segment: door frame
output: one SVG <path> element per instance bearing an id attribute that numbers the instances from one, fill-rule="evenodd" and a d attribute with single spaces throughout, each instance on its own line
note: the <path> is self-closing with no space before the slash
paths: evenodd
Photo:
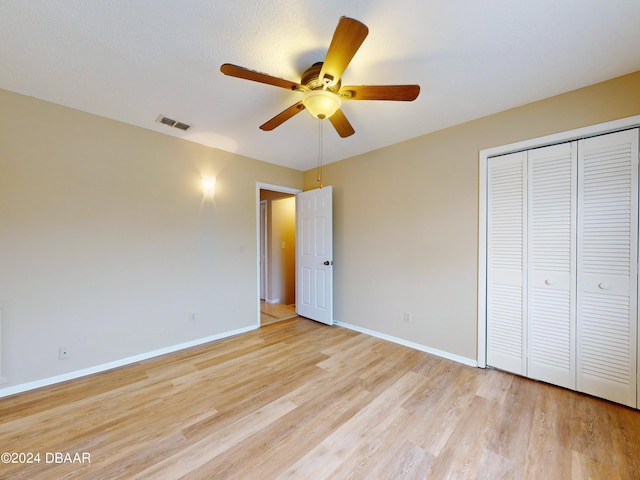
<path id="1" fill-rule="evenodd" d="M 295 195 L 303 191 L 302 189 L 276 185 L 259 182 L 256 182 L 256 240 L 257 244 L 256 255 L 256 276 L 257 280 L 256 293 L 256 325 L 258 329 L 261 325 L 260 318 L 260 282 L 261 278 L 260 263 L 260 244 L 261 240 L 260 223 L 260 216 L 261 218 L 260 207 L 261 203 L 260 196 L 260 190 L 267 190 Z M 296 223 L 296 237 L 298 227 Z"/>
<path id="2" fill-rule="evenodd" d="M 488 159 L 497 156 L 581 139 L 597 135 L 611 133 L 640 126 L 640 114 L 630 117 L 548 135 L 479 151 L 479 207 L 478 230 L 478 270 L 477 317 L 477 367 L 486 368 L 486 321 L 487 269 L 487 179 Z"/>
<path id="3" fill-rule="evenodd" d="M 259 236 L 260 240 L 259 245 L 260 273 L 259 288 L 260 292 L 259 296 L 260 300 L 267 299 L 268 283 L 268 233 L 268 223 L 267 200 L 260 200 L 260 213 Z"/>

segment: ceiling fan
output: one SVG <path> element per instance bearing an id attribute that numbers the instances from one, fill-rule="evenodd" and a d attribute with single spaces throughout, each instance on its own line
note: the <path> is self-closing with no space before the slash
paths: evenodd
<path id="1" fill-rule="evenodd" d="M 315 63 L 304 72 L 299 83 L 283 79 L 242 67 L 227 63 L 220 67 L 221 72 L 226 75 L 271 85 L 303 93 L 303 98 L 260 126 L 262 130 L 271 131 L 303 110 L 307 110 L 315 117 L 321 119 L 327 118 L 342 138 L 352 135 L 356 132 L 341 109 L 341 100 L 377 100 L 412 101 L 416 99 L 420 91 L 420 85 L 341 86 L 341 76 L 368 34 L 368 27 L 357 20 L 342 16 L 338 23 L 324 61 Z"/>

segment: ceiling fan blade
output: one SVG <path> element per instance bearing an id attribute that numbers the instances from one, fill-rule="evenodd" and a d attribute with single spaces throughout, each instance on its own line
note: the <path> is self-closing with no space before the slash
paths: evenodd
<path id="1" fill-rule="evenodd" d="M 270 131 L 274 129 L 298 113 L 304 110 L 305 108 L 301 101 L 289 107 L 266 122 L 262 125 L 259 128 L 265 131 Z"/>
<path id="2" fill-rule="evenodd" d="M 348 100 L 380 100 L 403 101 L 412 101 L 416 99 L 420 92 L 420 85 L 388 85 L 386 86 L 346 86 L 341 88 L 339 92 L 341 99 Z"/>
<path id="3" fill-rule="evenodd" d="M 355 131 L 341 109 L 338 109 L 329 119 L 332 124 L 338 133 L 340 137 L 344 138 L 353 135 Z"/>
<path id="4" fill-rule="evenodd" d="M 359 21 L 343 16 L 339 21 L 320 72 L 319 80 L 325 84 L 331 86 L 337 84 L 346 68 L 368 34 L 368 27 Z"/>
<path id="5" fill-rule="evenodd" d="M 221 72 L 226 75 L 239 78 L 253 81 L 275 86 L 291 90 L 297 90 L 299 89 L 306 90 L 306 88 L 298 83 L 276 77 L 243 67 L 238 66 L 226 63 L 220 66 Z"/>

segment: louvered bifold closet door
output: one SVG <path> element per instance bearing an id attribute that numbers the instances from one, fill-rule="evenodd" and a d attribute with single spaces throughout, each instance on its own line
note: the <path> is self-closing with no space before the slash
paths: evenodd
<path id="1" fill-rule="evenodd" d="M 528 292 L 528 377 L 572 389 L 576 389 L 575 360 L 576 228 L 577 147 L 575 142 L 571 142 L 528 151 L 528 186 L 527 191 L 528 229 Z"/>
<path id="2" fill-rule="evenodd" d="M 525 264 L 526 215 L 525 206 L 526 164 L 526 151 L 489 159 L 487 174 L 488 183 L 487 196 L 487 365 L 526 376 L 524 348 L 525 334 Z"/>
<path id="3" fill-rule="evenodd" d="M 637 304 L 638 160 L 638 129 L 581 140 L 579 144 L 579 180 L 578 271 L 577 376 L 578 390 L 630 406 L 636 406 Z"/>

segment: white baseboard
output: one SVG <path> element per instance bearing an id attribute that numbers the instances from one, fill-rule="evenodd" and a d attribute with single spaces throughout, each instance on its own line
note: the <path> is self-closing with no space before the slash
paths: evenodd
<path id="1" fill-rule="evenodd" d="M 270 304 L 276 304 L 280 303 L 280 299 L 278 298 L 276 299 L 265 299 L 265 303 Z"/>
<path id="2" fill-rule="evenodd" d="M 138 362 L 159 356 L 189 348 L 257 329 L 260 325 L 252 325 L 247 327 L 210 336 L 155 350 L 99 365 L 47 378 L 5 388 L 0 390 L 0 398 L 71 380 L 98 373 Z"/>
<path id="3" fill-rule="evenodd" d="M 385 334 L 354 325 L 338 321 L 334 321 L 334 324 L 352 330 L 395 343 L 411 348 L 443 358 L 457 362 L 468 366 L 477 367 L 478 365 L 476 360 L 454 354 L 422 345 Z"/>

